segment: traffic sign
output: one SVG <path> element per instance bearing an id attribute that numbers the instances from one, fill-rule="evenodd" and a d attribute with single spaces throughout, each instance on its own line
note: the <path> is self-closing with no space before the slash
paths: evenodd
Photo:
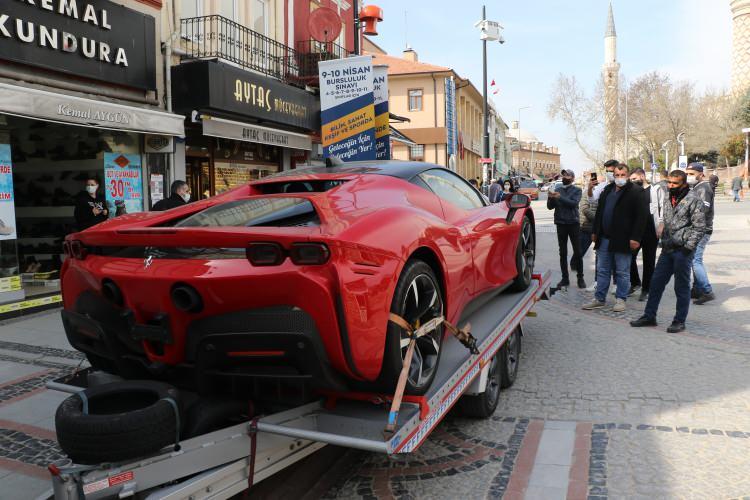
<path id="1" fill-rule="evenodd" d="M 678 168 L 681 170 L 686 170 L 688 164 L 686 155 L 680 155 L 679 158 L 678 164 Z"/>
<path id="2" fill-rule="evenodd" d="M 656 163 L 651 163 L 651 170 L 657 170 L 658 168 L 658 164 Z"/>

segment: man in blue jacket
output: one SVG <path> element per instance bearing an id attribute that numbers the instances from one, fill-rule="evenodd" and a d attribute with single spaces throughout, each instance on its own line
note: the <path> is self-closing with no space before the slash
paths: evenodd
<path id="1" fill-rule="evenodd" d="M 573 184 L 575 175 L 572 170 L 566 169 L 561 172 L 563 185 L 548 193 L 547 208 L 554 211 L 554 220 L 557 230 L 562 278 L 557 285 L 558 288 L 569 286 L 569 278 L 567 254 L 567 243 L 569 239 L 573 249 L 573 256 L 572 260 L 577 273 L 577 284 L 579 288 L 586 288 L 583 273 L 583 267 L 580 246 L 579 204 L 582 194 L 582 190 Z"/>

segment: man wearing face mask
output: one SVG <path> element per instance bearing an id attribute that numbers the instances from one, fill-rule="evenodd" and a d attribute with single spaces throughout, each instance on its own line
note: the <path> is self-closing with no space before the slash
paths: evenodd
<path id="1" fill-rule="evenodd" d="M 664 204 L 663 213 L 663 229 L 661 241 L 662 250 L 653 275 L 648 299 L 644 313 L 640 318 L 630 323 L 632 327 L 657 326 L 656 317 L 664 289 L 674 274 L 674 288 L 677 298 L 676 313 L 671 324 L 666 331 L 672 333 L 677 333 L 685 330 L 685 323 L 689 309 L 690 299 L 690 274 L 695 250 L 705 231 L 705 213 L 702 201 L 689 188 L 685 171 L 673 170 L 668 177 L 669 195 Z"/>
<path id="2" fill-rule="evenodd" d="M 694 279 L 691 295 L 694 299 L 694 304 L 704 304 L 715 299 L 703 261 L 703 256 L 713 230 L 714 208 L 714 190 L 711 184 L 704 176 L 704 166 L 700 163 L 690 163 L 686 171 L 688 184 L 695 195 L 702 201 L 705 214 L 705 232 L 696 248 L 692 266 Z"/>
<path id="3" fill-rule="evenodd" d="M 561 170 L 563 184 L 554 191 L 548 192 L 547 208 L 554 211 L 554 221 L 557 231 L 562 279 L 557 285 L 558 288 L 569 286 L 569 279 L 567 255 L 568 240 L 570 240 L 573 250 L 573 260 L 577 274 L 577 284 L 579 288 L 586 288 L 583 273 L 583 268 L 580 247 L 580 226 L 578 208 L 582 196 L 581 189 L 572 184 L 575 176 L 573 170 Z"/>
<path id="4" fill-rule="evenodd" d="M 633 252 L 631 263 L 630 278 L 631 289 L 630 294 L 635 293 L 639 287 L 641 291 L 639 301 L 645 301 L 647 297 L 656 262 L 656 255 L 659 237 L 663 220 L 662 209 L 665 196 L 664 190 L 658 185 L 652 185 L 648 183 L 645 171 L 641 168 L 637 168 L 630 175 L 631 182 L 642 187 L 644 191 L 643 201 L 649 213 L 646 222 L 646 226 L 641 243 L 643 263 L 643 281 L 639 276 L 637 262 L 638 249 Z"/>
<path id="5" fill-rule="evenodd" d="M 614 170 L 617 165 L 619 165 L 619 161 L 612 159 L 604 163 L 605 174 L 606 182 L 600 182 L 594 189 L 592 193 L 593 196 L 593 200 L 598 201 L 602 193 L 606 187 L 614 182 Z"/>
<path id="6" fill-rule="evenodd" d="M 170 197 L 159 201 L 153 206 L 152 211 L 163 211 L 185 205 L 190 199 L 190 189 L 187 183 L 181 180 L 176 180 L 171 185 L 171 193 Z"/>
<path id="7" fill-rule="evenodd" d="M 82 231 L 97 224 L 107 220 L 109 213 L 107 202 L 103 194 L 98 194 L 99 183 L 97 179 L 92 177 L 86 180 L 85 191 L 80 192 L 75 199 L 74 217 L 79 231 Z"/>
<path id="8" fill-rule="evenodd" d="M 619 164 L 614 169 L 615 180 L 603 190 L 599 199 L 592 234 L 597 252 L 596 290 L 594 300 L 583 307 L 586 311 L 605 307 L 605 301 L 614 269 L 616 283 L 616 301 L 612 311 L 623 312 L 630 287 L 630 268 L 632 252 L 639 248 L 645 229 L 648 212 L 643 200 L 643 189 L 629 181 L 629 170 L 627 165 Z"/>

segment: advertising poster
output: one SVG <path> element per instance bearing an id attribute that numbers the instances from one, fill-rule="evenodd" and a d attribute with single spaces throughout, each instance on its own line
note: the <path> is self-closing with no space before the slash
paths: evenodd
<path id="1" fill-rule="evenodd" d="M 327 158 L 334 155 L 344 161 L 375 160 L 375 122 L 373 86 L 373 69 L 371 56 L 360 56 L 319 62 L 320 89 L 323 156 Z"/>
<path id="2" fill-rule="evenodd" d="M 378 65 L 373 67 L 374 83 L 373 91 L 374 95 L 375 129 L 376 147 L 376 159 L 381 160 L 391 160 L 390 145 L 388 79 L 387 74 L 388 66 L 382 65 Z"/>
<path id="3" fill-rule="evenodd" d="M 456 105 L 455 107 L 455 82 L 453 77 L 445 78 L 445 118 L 447 138 L 447 153 L 449 157 L 456 154 L 457 150 Z"/>
<path id="4" fill-rule="evenodd" d="M 138 154 L 104 153 L 104 183 L 103 188 L 106 194 L 106 198 L 109 208 L 110 217 L 116 216 L 117 208 L 124 206 L 125 213 L 134 213 L 143 211 L 143 194 L 141 158 Z"/>
<path id="5" fill-rule="evenodd" d="M 11 240 L 17 238 L 16 231 L 15 208 L 10 144 L 0 144 L 0 240 Z"/>

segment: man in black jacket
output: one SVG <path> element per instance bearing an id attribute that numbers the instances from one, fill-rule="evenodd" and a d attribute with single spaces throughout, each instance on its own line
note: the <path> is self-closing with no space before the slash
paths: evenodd
<path id="1" fill-rule="evenodd" d="M 594 300 L 583 307 L 583 309 L 590 310 L 604 307 L 611 277 L 614 270 L 617 287 L 615 304 L 613 308 L 613 312 L 623 312 L 630 287 L 630 268 L 632 251 L 639 249 L 646 225 L 648 213 L 647 207 L 643 202 L 643 189 L 629 181 L 629 167 L 620 163 L 614 170 L 614 182 L 603 190 L 599 199 L 592 235 L 597 255 L 596 291 Z"/>
<path id="2" fill-rule="evenodd" d="M 561 170 L 563 184 L 554 191 L 548 192 L 547 208 L 554 211 L 554 220 L 557 230 L 562 278 L 558 284 L 558 288 L 569 286 L 569 276 L 567 264 L 567 243 L 570 239 L 573 250 L 573 257 L 574 267 L 577 271 L 577 284 L 579 288 L 587 288 L 583 275 L 583 267 L 580 248 L 580 227 L 578 206 L 582 195 L 581 189 L 572 184 L 575 176 L 573 170 Z"/>
<path id="3" fill-rule="evenodd" d="M 152 207 L 152 211 L 163 211 L 185 205 L 190 199 L 190 189 L 187 183 L 181 180 L 176 180 L 171 185 L 171 194 L 169 198 L 166 198 L 159 201 Z"/>
<path id="4" fill-rule="evenodd" d="M 75 198 L 74 217 L 77 225 L 78 231 L 82 231 L 108 219 L 109 214 L 107 202 L 104 196 L 98 193 L 99 184 L 97 179 L 89 177 L 86 181 L 85 191 L 80 192 Z"/>

